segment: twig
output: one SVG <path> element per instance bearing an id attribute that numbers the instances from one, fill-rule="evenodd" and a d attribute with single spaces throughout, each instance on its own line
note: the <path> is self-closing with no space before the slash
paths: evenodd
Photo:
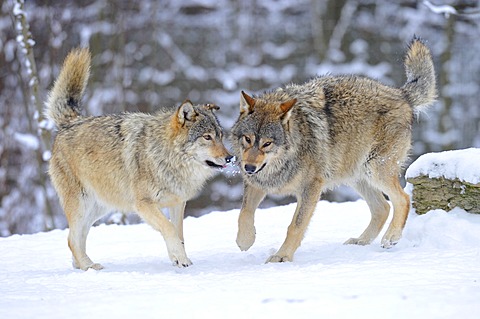
<path id="1" fill-rule="evenodd" d="M 435 5 L 430 2 L 425 0 L 423 4 L 434 13 L 441 14 L 443 14 L 447 19 L 452 15 L 470 18 L 480 15 L 480 10 L 475 10 L 465 11 L 467 10 L 461 11 L 457 10 L 455 7 L 448 5 Z"/>

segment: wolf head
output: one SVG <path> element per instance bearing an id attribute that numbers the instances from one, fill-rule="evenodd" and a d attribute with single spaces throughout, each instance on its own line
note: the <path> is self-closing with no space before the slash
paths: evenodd
<path id="1" fill-rule="evenodd" d="M 232 128 L 232 142 L 236 153 L 240 159 L 240 166 L 242 171 L 249 175 L 257 174 L 267 166 L 271 160 L 278 158 L 284 150 L 288 128 L 288 122 L 292 112 L 292 109 L 296 102 L 296 98 L 281 102 L 269 101 L 258 98 L 253 98 L 242 91 L 240 105 L 240 116 Z"/>
<path id="2" fill-rule="evenodd" d="M 233 156 L 228 152 L 223 143 L 223 132 L 218 120 L 213 111 L 220 108 L 214 104 L 194 105 L 187 99 L 177 110 L 174 120 L 176 129 L 175 131 L 180 130 L 185 133 L 186 142 L 185 144 L 186 152 L 198 161 L 207 166 L 213 168 L 224 168 L 227 164 L 232 162 Z"/>

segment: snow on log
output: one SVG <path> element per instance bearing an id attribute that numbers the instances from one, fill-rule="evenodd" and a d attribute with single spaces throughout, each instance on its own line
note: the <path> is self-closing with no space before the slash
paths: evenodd
<path id="1" fill-rule="evenodd" d="M 435 209 L 441 209 L 449 211 L 456 207 L 460 207 L 466 211 L 472 213 L 480 214 L 480 149 L 476 148 L 425 154 L 418 158 L 406 171 L 406 181 L 411 184 L 412 204 L 418 214 L 424 214 L 429 211 Z"/>

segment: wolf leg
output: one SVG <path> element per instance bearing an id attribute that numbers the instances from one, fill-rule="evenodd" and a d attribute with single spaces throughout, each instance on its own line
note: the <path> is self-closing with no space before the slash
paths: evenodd
<path id="1" fill-rule="evenodd" d="M 158 204 L 149 200 L 142 199 L 137 202 L 136 207 L 137 212 L 146 222 L 161 233 L 166 243 L 168 253 L 173 265 L 180 267 L 189 267 L 192 263 L 186 254 L 184 246 L 175 227 L 167 218 L 158 207 Z"/>
<path id="2" fill-rule="evenodd" d="M 409 197 L 403 190 L 397 177 L 393 175 L 387 182 L 386 180 L 383 191 L 388 195 L 392 203 L 394 210 L 393 217 L 391 222 L 385 234 L 382 239 L 381 243 L 383 248 L 389 248 L 396 244 L 401 238 L 403 229 L 405 225 L 410 207 L 410 201 Z"/>
<path id="3" fill-rule="evenodd" d="M 101 264 L 95 263 L 90 259 L 86 253 L 86 240 L 90 227 L 90 225 L 75 224 L 70 227 L 68 238 L 68 243 L 69 247 L 72 252 L 72 262 L 74 268 L 81 269 L 85 271 L 91 268 L 95 270 L 100 270 L 104 268 Z"/>
<path id="4" fill-rule="evenodd" d="M 353 185 L 359 194 L 364 198 L 368 205 L 371 213 L 371 219 L 369 224 L 362 234 L 357 238 L 351 238 L 343 244 L 349 244 L 368 245 L 376 238 L 382 229 L 389 215 L 390 206 L 381 191 L 369 185 L 367 181 L 361 181 Z"/>
<path id="5" fill-rule="evenodd" d="M 294 253 L 300 245 L 319 199 L 322 191 L 322 183 L 319 181 L 315 181 L 306 186 L 300 196 L 297 196 L 297 207 L 291 223 L 288 228 L 286 239 L 278 251 L 273 255 L 268 258 L 266 262 L 281 262 L 292 261 Z"/>
<path id="6" fill-rule="evenodd" d="M 253 244 L 255 240 L 255 233 L 254 218 L 255 212 L 259 205 L 266 195 L 267 194 L 263 191 L 245 183 L 244 184 L 244 193 L 242 205 L 238 221 L 238 230 L 236 242 L 239 247 L 242 251 L 248 250 Z"/>
<path id="7" fill-rule="evenodd" d="M 186 202 L 183 202 L 176 206 L 174 206 L 169 208 L 169 213 L 171 222 L 175 227 L 177 231 L 179 237 L 183 244 L 184 241 L 183 228 L 184 212 L 186 204 Z"/>
<path id="8" fill-rule="evenodd" d="M 74 268 L 85 270 L 91 268 L 97 270 L 104 269 L 101 264 L 93 262 L 86 253 L 86 241 L 90 228 L 97 219 L 103 216 L 106 212 L 89 195 L 83 194 L 81 200 L 71 198 L 67 201 L 64 209 L 67 217 L 69 226 L 68 245 L 72 253 L 73 264 Z"/>

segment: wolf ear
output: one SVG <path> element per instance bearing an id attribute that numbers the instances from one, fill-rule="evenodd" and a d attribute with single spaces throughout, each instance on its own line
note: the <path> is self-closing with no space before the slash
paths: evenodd
<path id="1" fill-rule="evenodd" d="M 282 123 L 285 124 L 289 119 L 291 115 L 291 112 L 293 108 L 297 101 L 297 99 L 292 99 L 290 100 L 285 102 L 281 104 L 280 103 L 280 108 L 282 115 L 281 114 Z"/>
<path id="2" fill-rule="evenodd" d="M 244 112 L 250 113 L 252 112 L 255 104 L 255 99 L 251 97 L 243 91 L 241 91 L 240 110 L 240 114 L 246 113 Z"/>
<path id="3" fill-rule="evenodd" d="M 186 99 L 178 109 L 177 113 L 179 124 L 183 125 L 188 121 L 194 121 L 197 114 L 194 109 L 192 102 Z"/>

